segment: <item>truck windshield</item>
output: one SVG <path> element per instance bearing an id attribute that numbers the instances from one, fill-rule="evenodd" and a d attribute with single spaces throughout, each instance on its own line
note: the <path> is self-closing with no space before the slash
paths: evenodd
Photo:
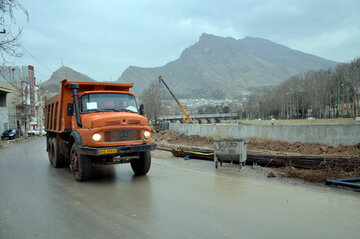
<path id="1" fill-rule="evenodd" d="M 115 111 L 120 112 L 125 111 L 137 113 L 138 112 L 135 97 L 132 95 L 127 94 L 105 93 L 96 93 L 92 94 L 86 94 L 81 97 L 80 111 L 83 113 L 94 112 L 102 112 Z"/>

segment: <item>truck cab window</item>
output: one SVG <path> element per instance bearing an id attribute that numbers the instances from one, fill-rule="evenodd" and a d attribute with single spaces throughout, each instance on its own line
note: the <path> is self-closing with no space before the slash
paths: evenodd
<path id="1" fill-rule="evenodd" d="M 82 96 L 80 101 L 81 101 L 80 108 L 81 106 L 81 113 L 98 112 L 118 111 L 120 112 L 127 111 L 137 113 L 137 108 L 136 101 L 134 96 L 129 94 L 104 93 L 96 93 L 92 94 L 87 94 Z"/>

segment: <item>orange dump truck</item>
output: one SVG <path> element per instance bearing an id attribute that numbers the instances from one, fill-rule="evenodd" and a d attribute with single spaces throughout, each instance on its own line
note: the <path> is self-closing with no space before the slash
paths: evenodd
<path id="1" fill-rule="evenodd" d="M 60 93 L 52 98 L 45 101 L 45 126 L 47 142 L 47 150 L 50 163 L 55 167 L 70 167 L 77 181 L 85 181 L 90 177 L 92 164 L 99 165 L 106 165 L 124 163 L 130 163 L 135 175 L 144 175 L 149 171 L 151 163 L 151 156 L 150 151 L 155 149 L 156 145 L 151 143 L 151 130 L 147 123 L 147 118 L 143 116 L 143 105 L 138 109 L 135 97 L 129 90 L 133 84 L 123 84 L 92 82 L 72 82 L 65 80 L 61 82 Z"/>

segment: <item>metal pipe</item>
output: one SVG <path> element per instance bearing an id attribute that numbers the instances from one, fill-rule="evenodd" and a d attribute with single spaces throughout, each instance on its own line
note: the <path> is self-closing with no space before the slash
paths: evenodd
<path id="1" fill-rule="evenodd" d="M 352 179 L 326 179 L 325 183 L 328 185 L 332 185 L 330 184 L 344 186 L 353 188 L 357 188 L 360 189 L 360 184 L 359 184 L 355 182 L 360 182 L 360 180 L 359 178 L 356 178 Z"/>

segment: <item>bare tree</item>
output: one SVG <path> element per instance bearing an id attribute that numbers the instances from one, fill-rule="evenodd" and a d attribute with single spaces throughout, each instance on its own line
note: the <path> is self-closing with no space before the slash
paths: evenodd
<path id="1" fill-rule="evenodd" d="M 23 12 L 26 16 L 27 20 L 29 19 L 29 15 L 27 11 L 18 1 L 14 0 L 0 0 L 0 10 L 2 14 L 0 17 L 0 53 L 3 60 L 3 65 L 9 62 L 7 57 L 22 57 L 23 53 L 20 48 L 19 40 L 21 36 L 23 28 L 19 27 L 16 32 L 12 32 L 11 26 L 16 25 L 16 21 L 14 17 L 14 11 L 19 10 Z"/>
<path id="2" fill-rule="evenodd" d="M 155 81 L 149 85 L 142 93 L 140 96 L 140 100 L 143 105 L 144 103 L 145 113 L 149 120 L 154 120 L 156 125 L 158 118 L 159 117 L 164 113 L 165 108 L 163 102 L 164 97 L 165 99 L 165 92 L 164 88 L 159 81 Z"/>
<path id="3" fill-rule="evenodd" d="M 255 92 L 249 97 L 244 109 L 249 112 L 255 117 L 268 118 L 272 117 L 283 118 L 304 118 L 309 116 L 313 116 L 318 118 L 345 117 L 357 117 L 359 113 L 360 77 L 360 59 L 356 59 L 350 63 L 337 65 L 334 69 L 311 71 L 295 75 L 274 88 Z"/>
<path id="4" fill-rule="evenodd" d="M 359 105 L 360 85 L 360 58 L 354 60 L 348 65 L 348 69 L 346 72 L 346 79 L 348 79 L 350 85 L 352 98 L 353 98 L 353 117 L 357 117 L 360 115 L 359 112 Z"/>

